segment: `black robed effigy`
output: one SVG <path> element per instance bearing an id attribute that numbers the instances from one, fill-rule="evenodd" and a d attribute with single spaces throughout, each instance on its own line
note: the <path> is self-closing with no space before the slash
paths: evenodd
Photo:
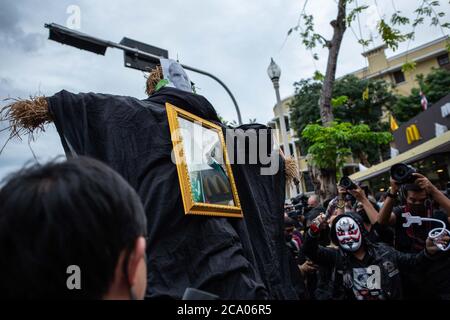
<path id="1" fill-rule="evenodd" d="M 167 102 L 223 127 L 212 105 L 202 96 L 185 92 L 174 88 L 163 88 L 147 99 L 141 100 L 130 97 L 91 93 L 74 94 L 64 90 L 48 98 L 49 110 L 61 139 L 66 154 L 90 156 L 104 162 L 121 174 L 140 195 L 147 215 L 149 244 L 147 251 L 147 261 L 148 277 L 147 298 L 181 298 L 186 288 L 191 287 L 214 293 L 222 299 L 296 299 L 291 285 L 283 234 L 284 173 L 282 166 L 275 176 L 262 176 L 258 174 L 258 165 L 237 164 L 232 166 L 245 219 L 185 215 L 183 207 L 176 166 L 171 160 L 172 144 L 165 106 Z"/>

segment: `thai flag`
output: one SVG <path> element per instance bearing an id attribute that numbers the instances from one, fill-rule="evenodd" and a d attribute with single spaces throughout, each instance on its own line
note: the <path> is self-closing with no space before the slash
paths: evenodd
<path id="1" fill-rule="evenodd" d="M 421 104 L 423 111 L 427 110 L 428 104 L 427 98 L 426 98 L 425 94 L 421 91 L 420 90 Z"/>

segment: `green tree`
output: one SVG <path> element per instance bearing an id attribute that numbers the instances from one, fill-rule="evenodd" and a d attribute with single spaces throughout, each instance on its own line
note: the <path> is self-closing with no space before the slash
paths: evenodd
<path id="1" fill-rule="evenodd" d="M 321 123 L 320 116 L 320 112 L 318 106 L 322 85 L 321 82 L 310 79 L 302 79 L 294 84 L 295 88 L 295 94 L 289 105 L 290 111 L 290 116 L 291 124 L 298 137 L 301 137 L 301 133 L 308 124 Z M 306 154 L 308 146 L 307 142 L 302 139 L 300 141 L 301 153 Z"/>
<path id="2" fill-rule="evenodd" d="M 450 71 L 440 68 L 442 69 L 433 69 L 427 76 L 417 75 L 416 79 L 418 86 L 411 89 L 409 96 L 397 96 L 397 102 L 392 106 L 391 110 L 400 123 L 407 121 L 422 111 L 420 93 L 421 89 L 426 96 L 428 101 L 429 107 L 434 103 L 450 93 Z"/>
<path id="3" fill-rule="evenodd" d="M 365 124 L 373 131 L 378 132 L 387 130 L 389 124 L 380 122 L 383 108 L 390 109 L 392 105 L 395 101 L 395 97 L 390 90 L 391 85 L 387 82 L 382 80 L 362 80 L 354 76 L 350 75 L 336 81 L 333 89 L 332 108 L 334 118 L 338 121 L 344 122 L 348 122 L 354 125 Z M 299 137 L 304 129 L 308 124 L 321 123 L 318 105 L 322 83 L 309 80 L 302 80 L 296 83 L 296 93 L 290 105 L 291 115 L 291 122 Z M 349 146 L 354 156 L 359 159 L 364 165 L 369 166 L 373 163 L 378 162 L 381 156 L 380 152 L 385 152 L 386 147 L 382 148 L 369 142 L 349 141 Z M 302 154 L 306 154 L 309 145 L 307 141 L 300 139 L 300 145 L 302 150 Z M 363 98 L 365 91 L 367 94 L 367 99 Z"/>
<path id="4" fill-rule="evenodd" d="M 399 123 L 402 123 L 407 121 L 418 114 L 422 109 L 420 102 L 420 98 L 419 94 L 420 90 L 417 88 L 412 88 L 410 96 L 399 96 L 396 102 L 392 108 L 392 112 L 394 116 Z"/>
<path id="5" fill-rule="evenodd" d="M 288 31 L 288 36 L 296 30 L 299 34 L 302 42 L 305 47 L 310 50 L 314 59 L 318 60 L 318 55 L 313 52 L 314 48 L 319 45 L 328 49 L 328 55 L 325 73 L 324 75 L 318 71 L 315 72 L 315 79 L 323 78 L 323 85 L 320 93 L 319 106 L 321 122 L 325 126 L 330 126 L 334 119 L 332 108 L 333 89 L 335 82 L 335 78 L 338 58 L 343 38 L 346 31 L 356 20 L 361 28 L 359 14 L 369 7 L 365 4 L 359 5 L 357 1 L 351 0 L 336 0 L 337 10 L 336 18 L 329 22 L 333 30 L 331 39 L 328 39 L 316 31 L 313 15 L 306 13 L 306 6 L 309 0 L 305 0 L 298 24 Z M 450 28 L 450 23 L 440 21 L 445 19 L 445 13 L 438 10 L 440 6 L 439 1 L 422 0 L 418 2 L 418 6 L 415 12 L 415 19 L 412 20 L 402 15 L 402 12 L 396 9 L 393 0 L 394 12 L 390 18 L 385 16 L 381 17 L 377 24 L 377 31 L 381 38 L 387 45 L 391 49 L 396 50 L 400 42 L 411 40 L 414 36 L 415 28 L 427 20 L 431 21 L 431 25 L 436 26 L 440 26 L 441 30 L 445 28 Z M 326 179 L 328 184 L 325 188 L 327 197 L 337 193 L 336 184 L 335 172 L 327 172 L 331 176 Z M 365 49 L 373 39 L 364 39 L 361 34 L 358 41 Z M 412 26 L 412 31 L 408 33 L 404 33 L 400 31 L 399 26 Z M 414 65 L 407 61 L 405 68 L 409 70 Z"/>
<path id="6" fill-rule="evenodd" d="M 386 129 L 380 121 L 380 117 L 382 116 L 383 108 L 390 108 L 395 101 L 395 97 L 391 91 L 391 85 L 387 82 L 383 80 L 362 80 L 352 75 L 348 75 L 336 81 L 333 90 L 333 97 L 338 100 L 338 98 L 343 96 L 347 98 L 344 103 L 333 105 L 333 111 L 334 117 L 338 120 L 352 123 L 356 125 L 362 123 L 367 124 L 373 130 L 379 131 Z M 364 99 L 364 93 L 367 93 L 367 97 Z"/>
<path id="7" fill-rule="evenodd" d="M 373 132 L 368 125 L 364 124 L 355 125 L 349 122 L 341 122 L 333 121 L 329 126 L 325 127 L 318 124 L 310 124 L 306 126 L 302 133 L 302 137 L 309 143 L 308 154 L 313 165 L 318 168 L 317 174 L 319 179 L 327 179 L 329 173 L 338 171 L 343 165 L 346 157 L 352 153 L 350 146 L 353 142 L 362 143 L 369 143 L 376 145 L 388 144 L 392 139 L 392 135 L 388 132 Z M 325 184 L 321 184 L 318 191 L 319 195 L 323 198 L 327 197 L 327 190 L 324 188 Z"/>
<path id="8" fill-rule="evenodd" d="M 445 96 L 450 93 L 450 70 L 445 69 L 441 68 L 437 69 L 435 67 L 425 78 L 422 85 L 423 86 L 422 90 L 426 95 L 429 103 L 433 104 Z M 418 78 L 419 84 L 423 78 L 423 77 Z"/>

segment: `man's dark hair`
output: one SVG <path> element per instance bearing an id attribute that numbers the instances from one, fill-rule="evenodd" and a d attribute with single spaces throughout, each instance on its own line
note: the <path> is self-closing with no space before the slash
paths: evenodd
<path id="1" fill-rule="evenodd" d="M 414 183 L 410 183 L 412 184 L 407 184 L 403 185 L 404 192 L 407 193 L 409 191 L 418 192 L 425 191 L 420 186 Z"/>
<path id="2" fill-rule="evenodd" d="M 0 297 L 12 298 L 39 299 L 55 298 L 60 299 L 101 299 L 111 284 L 120 253 L 124 250 L 132 250 L 137 238 L 146 234 L 146 219 L 142 205 L 137 194 L 119 174 L 100 162 L 89 158 L 76 158 L 61 162 L 51 162 L 44 165 L 36 164 L 25 168 L 8 177 L 0 191 Z M 77 265 L 81 271 L 81 289 L 68 289 L 66 282 L 71 273 L 67 273 L 67 268 L 71 265 Z"/>

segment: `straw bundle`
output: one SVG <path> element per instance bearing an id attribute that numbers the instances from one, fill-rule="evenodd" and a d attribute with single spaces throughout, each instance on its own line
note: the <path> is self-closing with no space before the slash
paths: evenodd
<path id="1" fill-rule="evenodd" d="M 154 69 L 152 69 L 146 78 L 146 91 L 145 91 L 148 96 L 152 95 L 155 91 L 155 88 L 161 79 L 162 81 L 163 77 L 164 79 L 163 72 L 161 65 L 157 65 Z"/>
<path id="2" fill-rule="evenodd" d="M 0 131 L 10 131 L 9 137 L 0 150 L 0 154 L 8 141 L 15 137 L 20 139 L 24 136 L 28 136 L 30 140 L 34 140 L 34 134 L 40 131 L 45 131 L 44 125 L 53 121 L 49 112 L 46 98 L 42 96 L 37 97 L 32 97 L 28 100 L 17 99 L 13 99 L 15 102 L 0 109 L 0 121 L 7 121 L 9 125 L 5 128 L 1 129 Z"/>
<path id="3" fill-rule="evenodd" d="M 300 179 L 299 174 L 299 172 L 296 161 L 293 157 L 285 157 L 284 162 L 285 160 L 285 170 L 286 184 L 288 185 L 292 183 L 293 182 L 294 184 L 298 184 Z"/>

